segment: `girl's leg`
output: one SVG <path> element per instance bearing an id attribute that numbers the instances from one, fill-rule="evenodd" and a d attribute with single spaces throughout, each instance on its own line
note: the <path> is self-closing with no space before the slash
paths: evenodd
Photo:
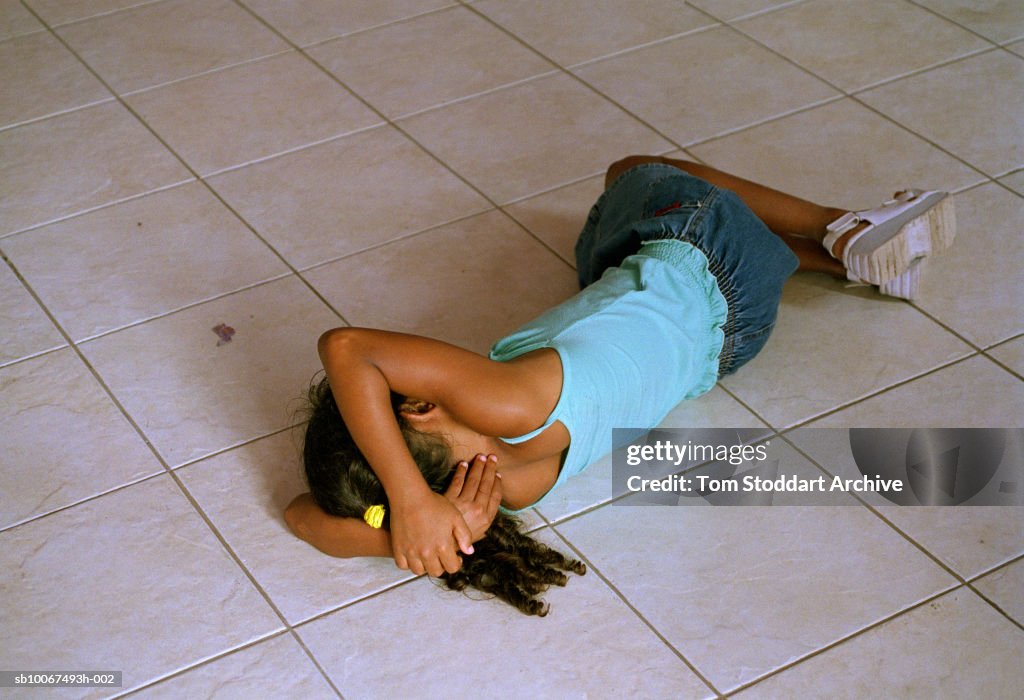
<path id="1" fill-rule="evenodd" d="M 609 166 L 606 177 L 606 187 L 625 170 L 644 163 L 661 163 L 673 166 L 716 185 L 732 191 L 777 235 L 790 247 L 800 260 L 800 270 L 824 272 L 846 279 L 846 271 L 842 263 L 831 255 L 822 245 L 827 225 L 842 216 L 846 210 L 822 206 L 697 163 L 660 156 L 648 156 L 638 155 L 625 158 Z M 837 240 L 833 253 L 841 260 L 846 241 L 855 231 Z"/>

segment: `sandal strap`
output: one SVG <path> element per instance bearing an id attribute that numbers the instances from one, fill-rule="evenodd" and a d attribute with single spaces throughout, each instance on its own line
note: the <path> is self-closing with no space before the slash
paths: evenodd
<path id="1" fill-rule="evenodd" d="M 855 227 L 862 222 L 862 218 L 855 212 L 848 212 L 826 227 L 826 234 L 822 242 L 823 245 L 831 255 L 835 243 L 841 236 Z"/>

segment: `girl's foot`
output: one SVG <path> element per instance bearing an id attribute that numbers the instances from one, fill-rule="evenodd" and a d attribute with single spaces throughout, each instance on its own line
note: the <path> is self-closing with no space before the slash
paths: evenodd
<path id="1" fill-rule="evenodd" d="M 952 200 L 943 192 L 928 192 L 917 190 L 906 190 L 896 194 L 895 198 L 872 210 L 846 213 L 828 225 L 823 244 L 832 256 L 842 261 L 849 280 L 885 286 L 907 271 L 915 261 L 948 246 L 955 236 L 955 218 Z M 887 288 L 897 290 L 913 288 L 915 293 L 917 282 L 906 281 L 918 278 L 919 272 Z"/>

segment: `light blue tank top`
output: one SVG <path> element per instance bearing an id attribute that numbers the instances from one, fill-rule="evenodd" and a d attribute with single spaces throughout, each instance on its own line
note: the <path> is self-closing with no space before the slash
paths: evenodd
<path id="1" fill-rule="evenodd" d="M 561 359 L 563 378 L 559 401 L 543 425 L 528 434 L 502 440 L 513 444 L 531 439 L 558 420 L 564 425 L 572 439 L 553 490 L 613 449 L 612 428 L 653 428 L 681 401 L 708 392 L 717 381 L 718 359 L 723 343 L 727 306 L 703 253 L 689 243 L 672 239 L 645 242 L 638 253 L 625 259 L 620 266 L 607 269 L 601 279 L 499 341 L 490 350 L 491 359 L 504 362 L 539 348 L 554 348 Z"/>

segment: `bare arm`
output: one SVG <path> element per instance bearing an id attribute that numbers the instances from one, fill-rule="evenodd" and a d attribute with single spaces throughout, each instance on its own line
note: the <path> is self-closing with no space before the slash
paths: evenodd
<path id="1" fill-rule="evenodd" d="M 316 503 L 311 494 L 305 492 L 294 499 L 284 512 L 285 521 L 294 534 L 326 554 L 336 557 L 393 557 L 390 533 L 383 529 L 375 529 L 359 519 L 332 516 L 325 513 Z M 472 466 L 464 462 L 459 464 L 445 496 L 466 518 L 471 529 L 473 542 L 482 538 L 493 521 L 501 500 L 501 486 L 496 470 L 497 462 L 493 455 L 489 459 L 479 454 L 474 460 Z"/>
<path id="2" fill-rule="evenodd" d="M 336 557 L 392 557 L 390 534 L 387 530 L 373 528 L 359 519 L 338 517 L 326 514 L 315 502 L 308 492 L 295 498 L 285 511 L 285 521 L 294 534 L 326 554 Z"/>
<path id="3" fill-rule="evenodd" d="M 449 344 L 417 336 L 360 328 L 342 328 L 327 332 L 320 338 L 319 351 L 339 410 L 356 443 L 383 484 L 391 505 L 392 549 L 398 567 L 438 576 L 444 571 L 455 572 L 460 565 L 455 546 L 472 553 L 471 533 L 458 510 L 428 487 L 408 451 L 391 406 L 390 391 L 436 403 L 470 427 L 484 434 L 520 434 L 538 426 L 554 406 L 560 387 L 560 368 L 557 383 L 521 364 L 499 363 Z"/>

